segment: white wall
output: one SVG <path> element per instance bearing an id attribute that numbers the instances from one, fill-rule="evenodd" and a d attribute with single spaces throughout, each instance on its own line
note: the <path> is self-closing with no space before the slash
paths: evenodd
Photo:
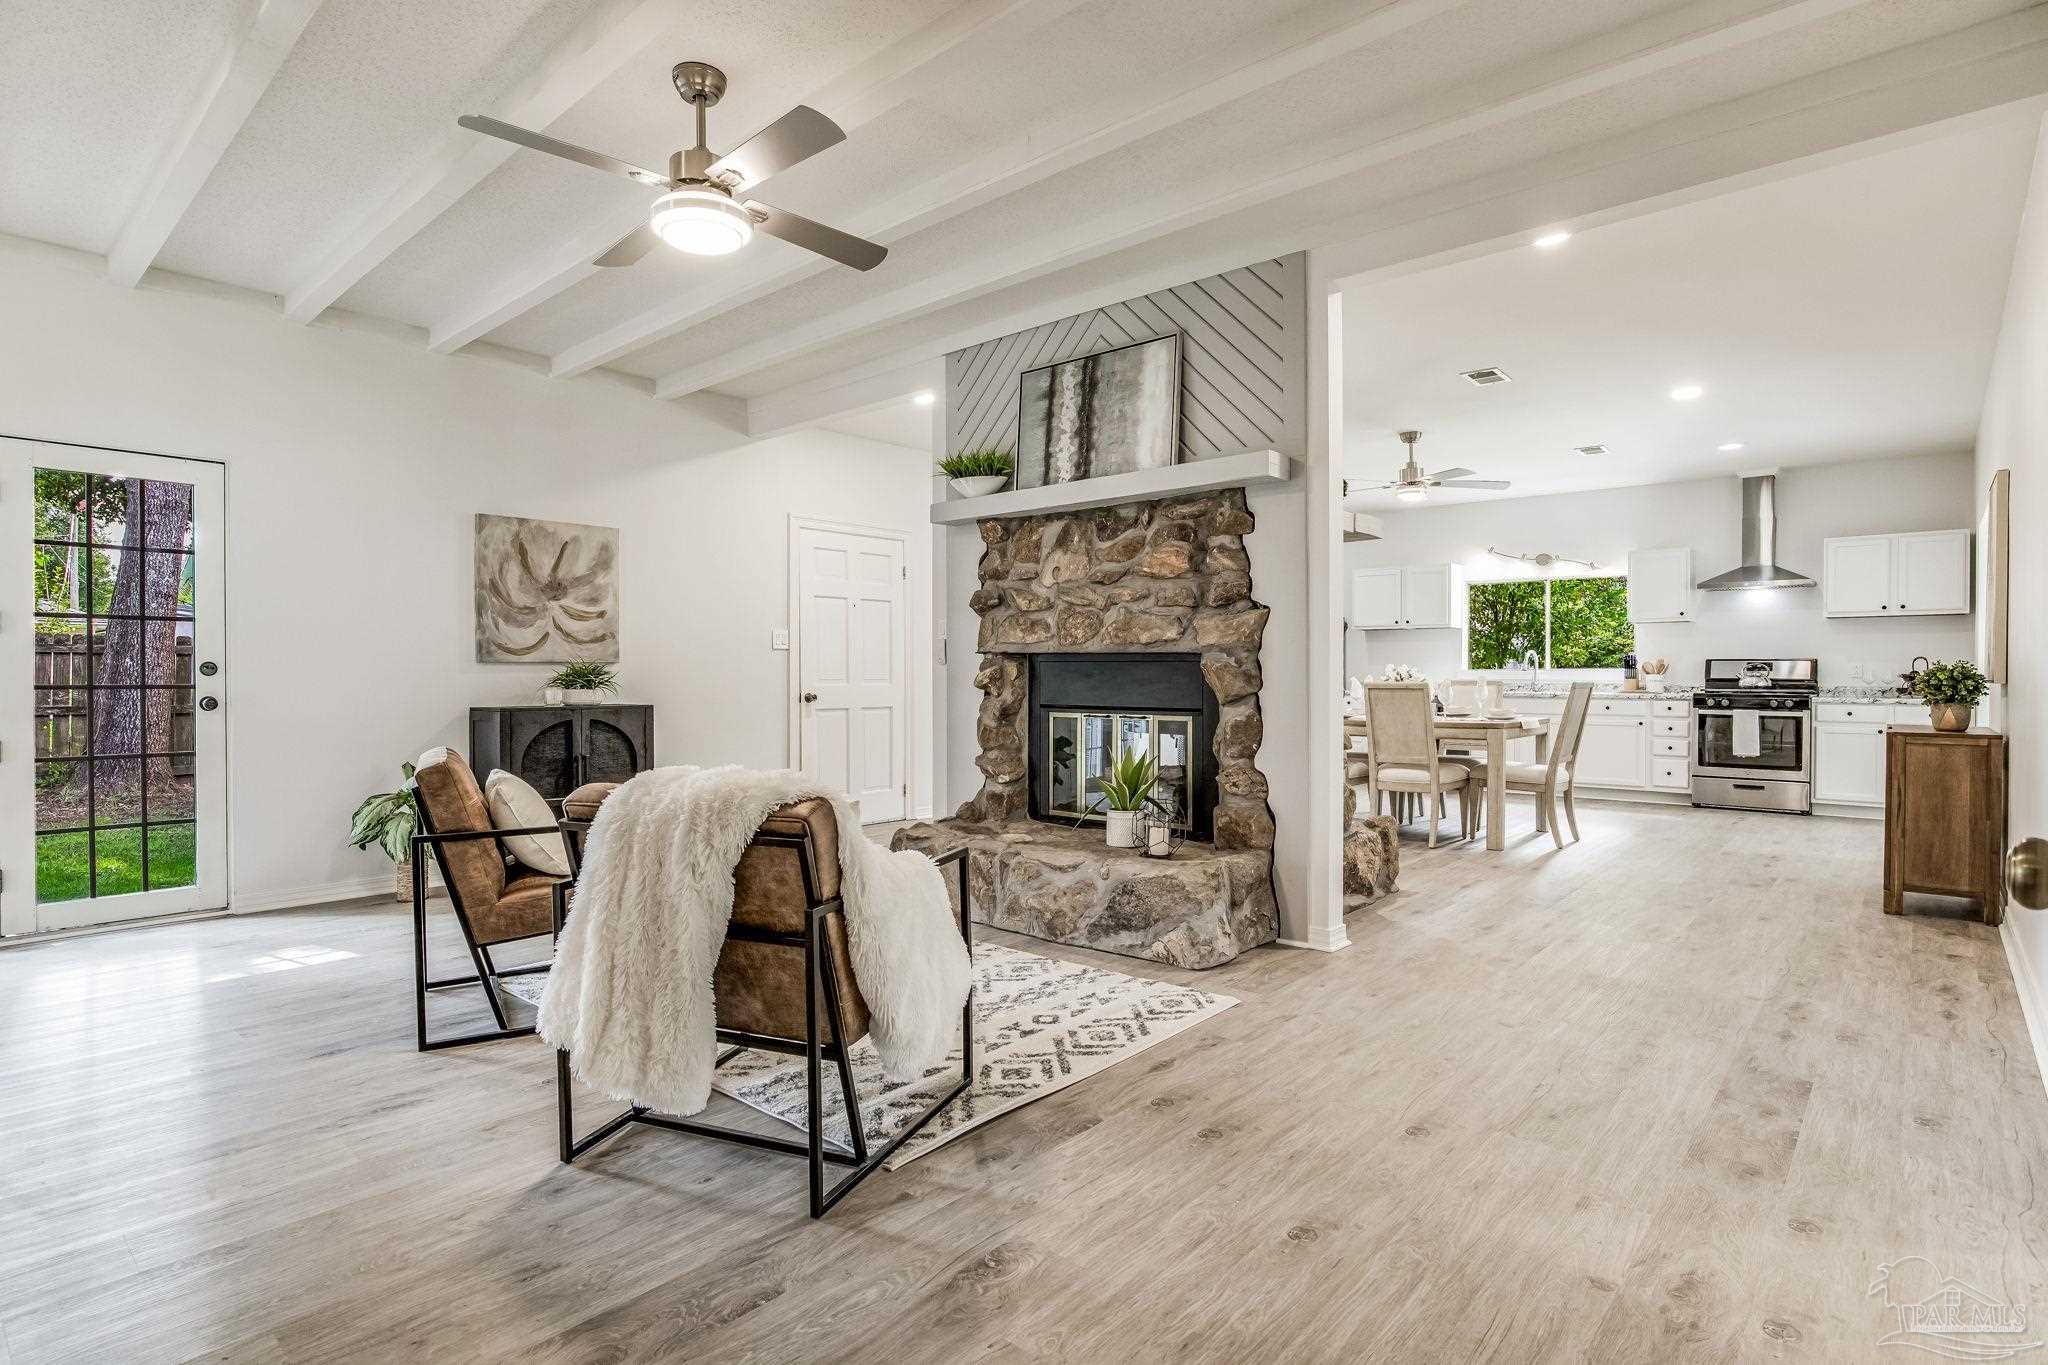
<path id="1" fill-rule="evenodd" d="M 1346 545 L 1346 577 L 1356 569 L 1414 563 L 1459 562 L 1473 581 L 1531 576 L 1487 550 L 1564 555 L 1620 572 L 1630 549 L 1691 545 L 1696 581 L 1740 563 L 1740 485 L 1734 477 L 1399 511 L 1382 516 L 1386 539 Z M 1955 658 L 1975 653 L 1971 616 L 1827 620 L 1818 588 L 1697 594 L 1695 622 L 1637 626 L 1638 655 L 1669 658 L 1673 683 L 1698 683 L 1710 657 L 1817 657 L 1823 684 L 1849 683 L 1858 664 L 1872 680 L 1894 681 L 1916 655 Z M 1972 461 L 1967 453 L 1789 469 L 1777 477 L 1778 562 L 1820 580 L 1823 539 L 1842 535 L 1974 527 Z M 1402 662 L 1439 678 L 1464 670 L 1462 631 L 1365 631 L 1347 630 L 1347 671 L 1359 676 Z"/>
<path id="2" fill-rule="evenodd" d="M 2009 644 L 2005 695 L 2009 753 L 2009 842 L 2048 833 L 2048 635 L 2040 627 L 2048 613 L 2048 496 L 2048 334 L 2048 136 L 2038 147 L 1978 441 L 1974 483 L 1980 505 L 1995 470 L 2011 470 Z M 2038 1059 L 2048 1068 L 2048 913 L 2008 904 L 2004 938 L 2032 1029 Z"/>
<path id="3" fill-rule="evenodd" d="M 245 295 L 152 276 L 155 287 L 127 291 L 104 282 L 96 257 L 0 240 L 0 433 L 221 460 L 227 463 L 231 873 L 236 906 L 246 908 L 345 894 L 388 879 L 388 867 L 343 845 L 348 811 L 364 792 L 395 785 L 399 761 L 439 742 L 465 747 L 468 706 L 533 699 L 548 666 L 478 665 L 472 652 L 471 517 L 480 511 L 593 522 L 621 527 L 623 697 L 656 704 L 657 760 L 781 765 L 787 758 L 787 655 L 770 650 L 770 630 L 787 623 L 787 516 L 793 512 L 911 531 L 912 603 L 929 600 L 928 455 L 854 437 L 811 431 L 752 445 L 717 419 L 717 408 L 664 403 L 605 375 L 561 382 L 499 359 L 439 355 L 351 326 L 293 326 Z"/>

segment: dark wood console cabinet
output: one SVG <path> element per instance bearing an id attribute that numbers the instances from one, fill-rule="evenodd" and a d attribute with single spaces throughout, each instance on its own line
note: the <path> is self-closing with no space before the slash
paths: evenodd
<path id="1" fill-rule="evenodd" d="M 2006 757 L 2004 736 L 1993 731 L 1941 732 L 1925 726 L 1893 726 L 1886 736 L 1886 799 L 1884 865 L 1885 913 L 1903 913 L 1903 894 L 1910 891 L 1964 897 L 1978 901 L 1985 924 L 2000 924 L 2003 911 L 2003 850 L 2006 815 Z"/>
<path id="2" fill-rule="evenodd" d="M 587 781 L 622 781 L 653 766 L 653 707 L 645 705 L 521 705 L 470 709 L 471 766 L 481 779 L 494 767 L 516 774 L 534 786 L 545 799 L 557 800 Z"/>

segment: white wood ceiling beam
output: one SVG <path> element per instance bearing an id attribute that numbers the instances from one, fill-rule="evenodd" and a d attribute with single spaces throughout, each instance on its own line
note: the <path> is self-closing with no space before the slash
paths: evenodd
<path id="1" fill-rule="evenodd" d="M 285 316 L 308 323 L 401 246 L 503 164 L 518 149 L 512 144 L 462 130 L 451 124 L 433 151 L 410 171 L 389 194 L 304 273 L 300 283 L 286 295 Z M 502 98 L 491 112 L 505 121 L 541 130 L 553 123 L 639 51 L 671 30 L 679 15 L 674 0 L 607 0 Z"/>
<path id="2" fill-rule="evenodd" d="M 124 286 L 134 287 L 147 271 L 270 84 L 323 0 L 264 0 L 245 29 L 227 45 L 130 212 L 107 258 L 107 277 Z"/>
<path id="3" fill-rule="evenodd" d="M 1561 78 L 1526 84 L 1530 70 L 1555 71 L 1558 59 L 1550 56 L 1479 84 L 1486 89 L 1508 87 L 1499 94 L 1484 94 L 1457 113 L 1395 132 L 1370 127 L 1298 169 L 1259 180 L 1245 179 L 1223 193 L 1207 187 L 1176 205 L 1110 211 L 1063 232 L 1022 243 L 1003 255 L 916 281 L 758 342 L 657 378 L 654 391 L 661 399 L 682 397 L 798 357 L 874 327 L 983 295 L 1271 200 L 1366 171 L 1373 167 L 1555 108 L 1570 101 L 1656 75 L 1751 42 L 1760 41 L 1859 6 L 1866 0 L 1795 0 L 1776 9 L 1734 20 L 1691 25 L 1683 14 L 1643 21 L 1629 31 L 1650 33 L 1672 25 L 1684 36 L 1652 43 L 1614 60 L 1601 60 Z M 1590 45 L 1595 52 L 1615 51 L 1615 35 L 1605 35 Z M 1693 6 L 1694 11 L 1725 13 L 1725 8 L 1711 3 Z"/>
<path id="4" fill-rule="evenodd" d="M 748 436 L 760 439 L 877 411 L 905 402 L 920 392 L 932 394 L 935 408 L 945 389 L 944 360 L 936 358 L 919 360 L 851 383 L 803 386 L 761 395 L 746 402 Z"/>
<path id="5" fill-rule="evenodd" d="M 1205 115 L 1227 103 L 1286 81 L 1316 66 L 1371 45 L 1463 4 L 1465 0 L 1394 0 L 1355 22 L 1322 33 L 1304 31 L 1275 53 L 1222 74 L 1190 73 L 1190 82 L 1170 98 L 1134 106 L 1106 120 L 1100 111 L 1079 111 L 1059 126 L 1031 130 L 995 151 L 920 184 L 853 218 L 849 229 L 884 242 L 896 240 L 1119 149 L 1165 129 Z M 754 272 L 712 301 L 666 303 L 559 352 L 551 368 L 553 376 L 564 377 L 603 365 L 834 266 L 830 262 L 814 260 L 772 271 Z"/>
<path id="6" fill-rule="evenodd" d="M 892 45 L 801 101 L 829 115 L 848 133 L 913 97 L 923 81 L 943 59 L 971 57 L 972 50 L 1033 26 L 1051 23 L 1084 0 L 967 0 L 908 37 Z M 537 263 L 510 272 L 430 326 L 428 349 L 446 353 L 474 341 L 599 271 L 591 261 L 645 219 L 645 209 L 603 222 Z M 734 295 L 749 286 L 779 288 L 789 282 L 790 271 L 761 266 L 759 252 L 744 262 L 732 262 Z"/>

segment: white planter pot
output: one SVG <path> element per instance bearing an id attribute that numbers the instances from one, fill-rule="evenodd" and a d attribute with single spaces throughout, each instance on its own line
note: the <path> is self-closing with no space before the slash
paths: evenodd
<path id="1" fill-rule="evenodd" d="M 1106 839 L 1109 847 L 1128 848 L 1137 846 L 1136 825 L 1138 811 L 1106 811 Z"/>
<path id="2" fill-rule="evenodd" d="M 995 475 L 949 479 L 949 485 L 962 499 L 989 495 L 1002 490 L 1009 481 L 1009 475 Z"/>
<path id="3" fill-rule="evenodd" d="M 552 706 L 559 706 L 564 704 L 564 690 L 557 687 L 544 688 L 543 695 L 544 704 Z"/>
<path id="4" fill-rule="evenodd" d="M 605 702 L 607 694 L 600 689 L 584 689 L 570 688 L 564 690 L 563 695 L 567 705 L 597 705 Z"/>

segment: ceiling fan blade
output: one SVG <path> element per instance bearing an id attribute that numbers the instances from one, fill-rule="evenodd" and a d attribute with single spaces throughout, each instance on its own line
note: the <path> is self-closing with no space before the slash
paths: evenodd
<path id="1" fill-rule="evenodd" d="M 667 176 L 613 157 L 485 116 L 466 115 L 457 119 L 460 126 L 607 172 L 627 177 L 643 184 L 664 188 L 673 184 Z"/>
<path id="2" fill-rule="evenodd" d="M 794 213 L 753 200 L 746 200 L 743 206 L 754 216 L 761 231 L 859 270 L 866 271 L 880 264 L 888 256 L 886 248 Z"/>
<path id="3" fill-rule="evenodd" d="M 599 267 L 616 267 L 629 266 L 638 262 L 660 240 L 649 224 L 643 224 L 624 236 L 592 263 Z"/>
<path id="4" fill-rule="evenodd" d="M 1511 486 L 1509 481 L 1468 479 L 1470 480 L 1450 480 L 1440 482 L 1439 486 L 1449 488 L 1501 490 Z"/>
<path id="5" fill-rule="evenodd" d="M 812 108 L 800 104 L 752 136 L 739 146 L 711 164 L 706 175 L 722 181 L 734 190 L 746 189 L 844 140 L 846 135 L 834 121 Z"/>
<path id="6" fill-rule="evenodd" d="M 1428 475 L 1429 479 L 1440 482 L 1450 480 L 1466 478 L 1477 472 L 1460 466 L 1447 469 L 1440 470 Z"/>

